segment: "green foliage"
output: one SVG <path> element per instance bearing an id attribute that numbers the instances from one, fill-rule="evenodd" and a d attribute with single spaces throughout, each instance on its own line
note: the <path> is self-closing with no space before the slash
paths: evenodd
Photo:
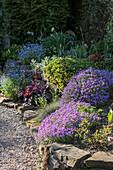
<path id="1" fill-rule="evenodd" d="M 31 40 L 31 42 L 33 38 L 32 36 L 27 34 L 28 30 L 29 31 L 34 33 L 34 37 L 35 39 L 39 36 L 41 32 L 45 34 L 45 36 L 49 32 L 51 27 L 55 27 L 58 31 L 58 25 L 60 25 L 60 29 L 65 31 L 67 18 L 69 15 L 69 10 L 68 1 L 66 0 L 61 0 L 63 1 L 58 0 L 54 0 L 54 4 L 52 0 L 41 0 L 37 1 L 31 0 L 32 1 L 16 0 L 5 0 L 5 7 L 6 11 L 5 14 L 7 19 L 5 24 L 7 33 L 9 34 L 13 42 L 19 43 L 23 43 L 23 41 L 26 41 Z"/>
<path id="2" fill-rule="evenodd" d="M 16 61 L 18 58 L 18 50 L 19 50 L 21 46 L 16 44 L 12 44 L 10 47 L 3 52 L 1 57 L 3 61 L 4 59 L 6 62 L 6 59 L 12 59 Z"/>
<path id="3" fill-rule="evenodd" d="M 44 95 L 42 93 L 42 96 L 38 98 L 39 99 L 39 103 L 38 105 L 37 99 L 37 97 L 35 101 L 35 102 L 38 108 L 40 106 L 42 108 L 46 106 L 47 105 L 47 101 Z"/>
<path id="4" fill-rule="evenodd" d="M 88 55 L 92 55 L 92 54 L 96 53 L 100 55 L 104 55 L 104 62 L 101 62 L 102 68 L 103 69 L 111 71 L 113 70 L 113 59 L 112 61 L 113 53 L 113 45 L 112 41 L 110 44 L 109 39 L 108 41 L 105 37 L 104 40 L 101 40 L 96 43 L 91 43 L 88 53 Z M 111 36 L 111 42 L 113 38 Z"/>
<path id="5" fill-rule="evenodd" d="M 3 2 L 0 2 L 0 66 L 3 62 L 1 56 L 2 55 L 3 47 L 3 41 L 4 27 L 4 11 Z"/>
<path id="6" fill-rule="evenodd" d="M 36 120 L 38 122 L 42 122 L 45 117 L 46 117 L 60 108 L 61 103 L 60 99 L 55 101 L 54 101 L 49 104 L 48 104 L 44 107 L 43 108 L 39 108 L 37 112 L 36 113 L 36 118 L 33 120 Z"/>
<path id="7" fill-rule="evenodd" d="M 113 123 L 113 112 L 111 108 L 109 106 L 110 110 L 108 114 L 108 120 L 110 124 Z"/>
<path id="8" fill-rule="evenodd" d="M 63 57 L 65 53 L 66 50 L 70 50 L 71 47 L 75 45 L 76 42 L 74 37 L 68 35 L 62 32 L 56 32 L 54 29 L 53 33 L 46 37 L 41 40 L 43 45 L 46 49 L 46 55 L 49 56 L 56 55 L 60 57 Z"/>
<path id="9" fill-rule="evenodd" d="M 81 28 L 85 42 L 89 45 L 90 45 L 91 41 L 96 42 L 103 39 L 105 35 L 106 31 L 106 25 L 109 19 L 109 18 L 111 11 L 110 7 L 111 3 L 111 0 L 83 0 L 82 3 L 83 1 L 82 17 Z"/>
<path id="10" fill-rule="evenodd" d="M 89 50 L 89 54 L 97 53 L 103 55 L 104 55 L 105 58 L 108 59 L 106 58 L 111 58 L 111 57 L 113 54 L 113 52 L 112 43 L 108 43 L 108 40 L 106 39 L 102 40 L 101 40 L 96 43 L 92 43 L 90 46 Z"/>
<path id="11" fill-rule="evenodd" d="M 93 113 L 98 115 L 99 116 L 100 116 L 100 112 L 104 110 L 100 109 L 95 108 L 97 107 L 91 106 L 79 105 L 79 102 L 78 104 L 77 111 L 82 112 L 84 112 L 92 114 Z"/>
<path id="12" fill-rule="evenodd" d="M 41 63 L 39 63 L 36 60 L 32 59 L 30 64 L 32 68 L 32 69 L 35 69 L 36 71 L 40 71 L 41 72 L 41 71 L 45 71 L 46 67 L 48 65 L 50 61 L 51 61 L 56 58 L 55 57 L 50 58 L 49 56 L 48 57 L 46 56 L 44 59 L 41 60 Z M 57 57 L 56 57 L 57 58 Z"/>
<path id="13" fill-rule="evenodd" d="M 99 130 L 96 130 L 94 134 L 92 134 L 92 137 L 87 140 L 88 143 L 95 146 L 97 148 L 102 148 L 106 149 L 108 145 L 108 135 L 112 134 L 111 133 L 111 130 L 108 125 L 107 128 L 104 124 L 103 127 L 103 128 Z"/>
<path id="14" fill-rule="evenodd" d="M 58 87 L 56 88 L 62 91 L 72 77 L 74 75 L 80 71 L 80 70 L 88 68 L 88 67 L 92 65 L 91 64 L 88 59 L 74 59 L 69 56 L 70 57 L 62 58 L 57 58 L 49 63 L 46 67 L 46 76 L 49 78 L 50 82 L 51 83 L 56 86 Z"/>
<path id="15" fill-rule="evenodd" d="M 1 82 L 1 89 L 0 89 L 5 96 L 6 97 L 8 97 L 12 99 L 17 99 L 18 98 L 18 94 L 19 90 L 15 82 L 11 79 L 7 77 L 3 76 L 2 75 Z"/>

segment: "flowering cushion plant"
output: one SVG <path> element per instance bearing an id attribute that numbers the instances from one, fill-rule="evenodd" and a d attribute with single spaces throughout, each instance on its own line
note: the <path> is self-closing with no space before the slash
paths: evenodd
<path id="1" fill-rule="evenodd" d="M 90 69 L 80 71 L 77 75 L 78 76 L 73 76 L 73 77 L 69 82 L 67 86 L 65 88 L 63 92 L 61 102 L 61 106 L 62 106 L 66 103 L 68 103 L 73 100 L 75 101 L 79 100 L 83 102 L 87 102 L 91 104 L 91 105 L 95 105 L 95 106 L 103 104 L 107 101 L 109 97 L 109 93 L 108 91 L 110 87 L 113 83 L 113 73 L 108 71 L 102 70 L 95 70 L 92 68 L 88 68 Z"/>
<path id="2" fill-rule="evenodd" d="M 40 142 L 45 143 L 60 141 L 61 142 L 68 142 L 75 139 L 77 137 L 82 138 L 80 139 L 85 139 L 85 137 L 89 134 L 91 127 L 95 125 L 100 119 L 99 116 L 91 111 L 91 105 L 88 103 L 78 101 L 78 102 L 74 103 L 73 101 L 68 104 L 65 105 L 44 119 L 38 131 L 38 139 L 40 139 Z M 79 110 L 81 105 L 82 107 L 83 105 L 87 107 L 87 112 Z M 77 107 L 79 106 L 79 108 Z M 78 111 L 77 109 L 78 108 Z"/>

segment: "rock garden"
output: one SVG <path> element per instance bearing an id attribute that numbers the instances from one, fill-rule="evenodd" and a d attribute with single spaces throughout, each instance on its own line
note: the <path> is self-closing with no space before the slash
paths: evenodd
<path id="1" fill-rule="evenodd" d="M 40 155 L 42 155 L 43 159 L 38 168 L 53 169 L 93 169 L 97 168 L 106 169 L 113 169 L 113 114 L 113 105 L 113 60 L 105 56 L 104 51 L 101 54 L 93 53 L 95 51 L 88 51 L 84 43 L 82 46 L 85 51 L 87 57 L 76 57 L 77 53 L 71 54 L 71 46 L 67 46 L 67 51 L 60 50 L 68 54 L 64 57 L 57 56 L 59 48 L 57 48 L 57 40 L 52 46 L 48 47 L 44 39 L 39 42 L 34 44 L 30 43 L 21 46 L 13 45 L 4 53 L 8 56 L 1 75 L 1 92 L 0 103 L 2 106 L 12 108 L 18 112 L 21 116 L 22 121 L 26 124 L 38 147 Z M 59 34 L 54 30 L 50 36 L 47 37 L 51 44 L 53 39 L 50 39 L 52 35 L 57 35 L 59 39 L 63 36 L 65 36 L 63 40 L 68 37 L 68 42 L 73 42 L 73 37 L 60 33 Z M 55 47 L 56 49 L 55 53 L 53 57 Z M 80 52 L 84 55 L 83 51 Z M 48 51 L 50 52 L 48 57 Z M 68 55 L 69 51 L 71 55 Z"/>
<path id="2" fill-rule="evenodd" d="M 113 15 L 111 15 L 105 23 L 107 25 L 105 30 L 103 30 L 103 34 L 100 32 L 95 34 L 95 31 L 90 33 L 90 22 L 87 33 L 81 31 L 82 38 L 79 40 L 72 30 L 64 31 L 59 31 L 51 24 L 48 26 L 49 30 L 46 34 L 42 33 L 38 36 L 34 36 L 36 33 L 28 31 L 26 34 L 30 39 L 24 39 L 22 43 L 11 43 L 10 47 L 4 48 L 1 53 L 0 60 L 0 120 L 0 169 L 33 170 L 90 170 L 113 170 L 113 26 Z M 43 25 L 43 29 L 46 31 L 45 25 Z M 95 26 L 93 30 L 96 30 Z M 33 28 L 37 26 L 36 24 Z"/>

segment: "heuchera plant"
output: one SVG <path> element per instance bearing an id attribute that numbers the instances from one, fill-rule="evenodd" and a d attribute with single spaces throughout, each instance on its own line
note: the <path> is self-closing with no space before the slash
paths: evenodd
<path id="1" fill-rule="evenodd" d="M 39 81 L 37 80 L 37 76 L 34 76 L 34 82 L 32 79 L 32 83 L 19 93 L 18 96 L 19 97 L 24 100 L 22 101 L 26 103 L 26 104 L 33 105 L 31 104 L 36 105 L 36 101 L 40 106 L 39 98 L 44 96 L 44 98 L 48 101 L 46 102 L 50 102 L 52 98 L 52 95 L 50 87 L 47 85 L 41 85 Z"/>
<path id="2" fill-rule="evenodd" d="M 46 143 L 59 141 L 62 142 L 68 142 L 73 140 L 77 137 L 80 137 L 81 139 L 85 139 L 85 138 L 90 132 L 90 128 L 97 123 L 100 119 L 97 114 L 93 113 L 89 107 L 89 112 L 80 111 L 79 113 L 79 108 L 77 111 L 77 107 L 81 105 L 87 106 L 90 107 L 90 104 L 88 103 L 78 101 L 77 103 L 76 103 L 72 101 L 68 104 L 65 105 L 44 119 L 39 128 L 37 137 L 40 141 L 41 142 L 46 144 Z"/>
<path id="3" fill-rule="evenodd" d="M 89 57 L 88 58 L 90 61 L 91 62 L 95 63 L 96 66 L 101 69 L 102 68 L 104 63 L 103 64 L 104 59 L 104 55 L 100 55 L 96 53 L 94 54 L 93 54 Z"/>
<path id="4" fill-rule="evenodd" d="M 102 56 L 96 53 L 94 54 L 93 54 L 89 57 L 87 58 L 91 60 L 89 61 L 94 61 L 95 62 L 99 61 L 103 61 L 104 57 L 104 55 L 102 55 Z"/>
<path id="5" fill-rule="evenodd" d="M 110 86 L 112 86 L 113 82 L 113 73 L 108 71 L 102 70 L 95 70 L 92 68 L 88 68 L 90 69 L 80 71 L 77 75 L 78 76 L 73 76 L 73 77 L 67 85 L 63 92 L 61 102 L 61 106 L 62 106 L 66 103 L 68 103 L 73 100 L 75 101 L 80 100 L 80 101 L 90 103 L 91 105 L 95 105 L 95 106 L 103 104 L 107 101 L 109 97 L 109 93 L 108 91 Z"/>

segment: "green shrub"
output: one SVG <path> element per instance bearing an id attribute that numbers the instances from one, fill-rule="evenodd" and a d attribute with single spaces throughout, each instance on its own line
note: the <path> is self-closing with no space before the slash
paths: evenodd
<path id="1" fill-rule="evenodd" d="M 89 49 L 88 54 L 90 55 L 94 53 L 98 53 L 99 54 L 104 55 L 104 56 L 107 60 L 109 58 L 110 59 L 113 54 L 113 43 L 111 43 L 106 39 L 102 40 L 101 40 L 96 43 L 91 44 L 90 48 Z"/>
<path id="2" fill-rule="evenodd" d="M 2 52 L 1 59 L 1 60 L 6 61 L 7 59 L 11 59 L 16 60 L 18 59 L 18 50 L 19 50 L 21 46 L 16 44 L 12 44 L 9 48 Z"/>
<path id="3" fill-rule="evenodd" d="M 10 98 L 11 99 L 17 99 L 18 98 L 18 94 L 19 90 L 17 86 L 12 79 L 9 78 L 5 76 L 2 76 L 1 81 L 1 89 L 0 89 L 5 96 L 6 97 Z"/>
<path id="4" fill-rule="evenodd" d="M 51 56 L 56 55 L 60 57 L 63 57 L 65 53 L 65 51 L 70 50 L 71 47 L 74 46 L 75 42 L 76 44 L 75 38 L 64 33 L 63 32 L 59 32 L 53 31 L 53 33 L 46 37 L 41 40 L 43 45 L 44 46 L 46 50 L 46 54 L 47 56 Z"/>
<path id="5" fill-rule="evenodd" d="M 111 133 L 111 128 L 110 130 L 109 126 L 102 125 L 104 126 L 102 128 L 98 130 L 98 128 L 95 132 L 95 133 L 92 134 L 91 138 L 89 138 L 88 137 L 87 142 L 97 148 L 102 148 L 106 149 L 108 146 L 108 137 Z"/>
<path id="6" fill-rule="evenodd" d="M 88 59 L 74 59 L 70 57 L 65 57 L 67 58 L 57 58 L 49 63 L 46 67 L 46 76 L 49 78 L 50 82 L 51 83 L 56 86 L 58 87 L 56 88 L 62 91 L 72 77 L 72 76 L 76 74 L 81 70 L 89 67 L 90 65 L 91 67 L 91 64 Z"/>

